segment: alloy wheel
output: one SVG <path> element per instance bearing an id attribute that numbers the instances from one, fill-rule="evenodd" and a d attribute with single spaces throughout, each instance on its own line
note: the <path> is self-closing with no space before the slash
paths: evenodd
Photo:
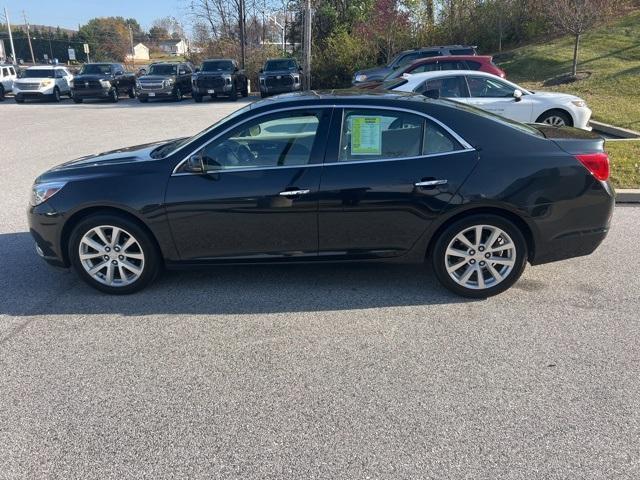
<path id="1" fill-rule="evenodd" d="M 101 225 L 92 228 L 83 235 L 79 244 L 79 256 L 80 262 L 86 273 L 99 283 L 112 287 L 120 287 L 132 284 L 139 279 L 145 269 L 145 255 L 138 240 L 130 233 L 122 228 L 110 225 Z"/>
<path id="2" fill-rule="evenodd" d="M 551 116 L 546 117 L 543 122 L 543 123 L 548 124 L 554 126 L 566 126 L 566 122 L 565 119 L 559 116 L 555 115 L 551 115 Z"/>
<path id="3" fill-rule="evenodd" d="M 466 228 L 453 237 L 445 250 L 445 263 L 446 271 L 454 282 L 461 286 L 469 289 L 480 290 L 491 288 L 499 284 L 509 276 L 513 269 L 516 261 L 516 245 L 509 235 L 503 230 L 493 225 L 476 225 Z"/>

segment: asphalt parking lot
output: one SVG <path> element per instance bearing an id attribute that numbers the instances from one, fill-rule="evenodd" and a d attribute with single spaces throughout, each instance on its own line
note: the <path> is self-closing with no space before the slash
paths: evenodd
<path id="1" fill-rule="evenodd" d="M 0 104 L 0 474 L 0 479 L 253 478 L 612 479 L 640 479 L 640 279 L 640 207 L 618 206 L 610 235 L 595 255 L 528 269 L 514 289 L 484 302 L 457 298 L 439 286 L 427 268 L 371 265 L 219 268 L 204 271 L 167 273 L 142 294 L 113 298 L 90 289 L 72 273 L 50 269 L 35 254 L 25 218 L 29 187 L 37 174 L 58 163 L 90 153 L 197 132 L 245 102 L 214 101 L 195 104 L 189 99 L 179 104 L 164 102 L 141 105 L 135 101 L 16 105 L 11 99 Z"/>

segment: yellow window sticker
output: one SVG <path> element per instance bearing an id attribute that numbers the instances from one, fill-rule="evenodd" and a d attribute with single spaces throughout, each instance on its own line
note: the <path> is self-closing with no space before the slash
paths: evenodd
<path id="1" fill-rule="evenodd" d="M 381 155 L 381 150 L 382 131 L 381 126 L 381 117 L 371 116 L 354 116 L 351 117 L 352 126 L 351 145 L 351 155 Z"/>

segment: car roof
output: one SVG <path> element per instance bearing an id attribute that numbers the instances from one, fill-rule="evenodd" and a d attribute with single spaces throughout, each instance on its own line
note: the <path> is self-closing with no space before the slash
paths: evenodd
<path id="1" fill-rule="evenodd" d="M 203 62 L 216 61 L 229 61 L 234 62 L 235 60 L 236 59 L 228 58 L 210 58 L 208 59 L 204 59 Z"/>
<path id="2" fill-rule="evenodd" d="M 454 75 L 458 76 L 461 75 L 466 75 L 481 76 L 491 78 L 496 78 L 506 82 L 506 80 L 501 78 L 496 75 L 489 73 L 476 70 L 439 70 L 437 71 L 423 72 L 412 74 L 414 73 L 404 74 L 405 75 L 409 75 L 409 77 L 404 77 L 413 81 L 419 81 L 427 79 L 435 78 L 446 77 Z"/>
<path id="3" fill-rule="evenodd" d="M 440 61 L 460 60 L 479 61 L 490 61 L 494 58 L 492 56 L 482 55 L 443 55 L 445 56 L 428 57 L 417 59 L 410 63 L 410 65 L 428 63 Z"/>
<path id="4" fill-rule="evenodd" d="M 59 65 L 45 65 L 41 66 L 35 65 L 36 66 L 31 66 L 26 69 L 29 70 L 35 69 L 42 70 L 47 70 L 59 68 L 65 68 L 65 66 Z"/>

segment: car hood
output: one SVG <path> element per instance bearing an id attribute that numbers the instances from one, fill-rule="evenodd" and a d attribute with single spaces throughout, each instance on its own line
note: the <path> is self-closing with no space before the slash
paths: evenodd
<path id="1" fill-rule="evenodd" d="M 141 82 L 149 81 L 152 82 L 157 82 L 173 78 L 174 79 L 175 79 L 175 75 L 168 75 L 164 76 L 160 75 L 144 75 L 146 76 L 142 76 L 137 79 Z"/>
<path id="2" fill-rule="evenodd" d="M 75 75 L 74 78 L 75 81 L 93 81 L 97 80 L 112 79 L 112 76 L 109 74 L 84 74 L 82 75 Z"/>
<path id="3" fill-rule="evenodd" d="M 55 179 L 66 178 L 78 173 L 83 172 L 88 168 L 103 167 L 149 161 L 154 160 L 151 156 L 151 152 L 158 147 L 162 145 L 180 139 L 174 139 L 128 147 L 97 154 L 88 155 L 62 164 L 54 167 L 40 176 L 35 182 L 38 183 Z"/>
<path id="4" fill-rule="evenodd" d="M 554 92 L 542 91 L 536 91 L 532 94 L 534 99 L 538 99 L 562 101 L 581 100 L 579 97 L 570 94 Z"/>
<path id="5" fill-rule="evenodd" d="M 354 78 L 358 75 L 363 75 L 363 74 L 367 76 L 366 81 L 375 80 L 380 80 L 384 78 L 388 74 L 393 70 L 385 65 L 381 67 L 376 67 L 359 71 L 355 73 Z"/>

